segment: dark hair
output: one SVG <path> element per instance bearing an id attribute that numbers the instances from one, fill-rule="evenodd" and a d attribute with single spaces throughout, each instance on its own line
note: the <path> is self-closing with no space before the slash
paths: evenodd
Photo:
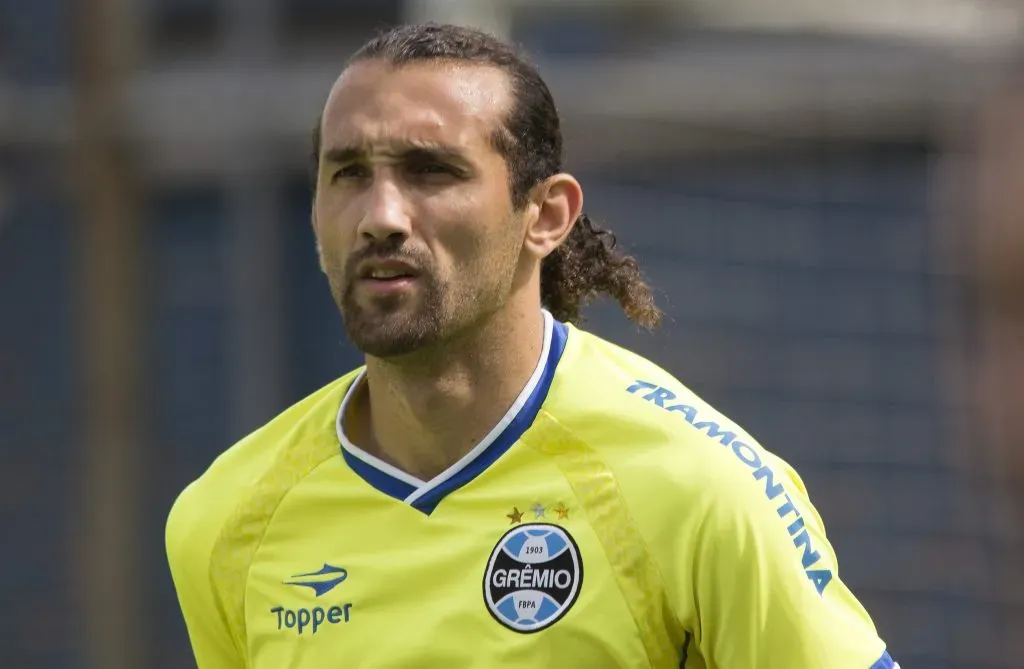
<path id="1" fill-rule="evenodd" d="M 514 206 L 520 208 L 527 203 L 531 189 L 545 179 L 563 170 L 563 144 L 559 118 L 551 92 L 535 67 L 511 46 L 482 31 L 458 26 L 426 23 L 398 27 L 380 35 L 363 45 L 350 59 L 349 64 L 370 60 L 381 60 L 397 65 L 421 61 L 449 60 L 493 66 L 504 71 L 510 80 L 513 105 L 503 125 L 496 130 L 490 140 L 509 166 L 511 195 Z M 582 213 L 564 243 L 543 261 L 541 272 L 541 301 L 558 320 L 579 322 L 583 308 L 596 297 L 606 293 L 619 303 L 629 318 L 643 327 L 652 328 L 660 322 L 661 314 L 634 258 L 617 249 L 614 234 L 597 226 Z M 321 127 L 317 122 L 313 140 L 314 188 L 321 147 Z"/>

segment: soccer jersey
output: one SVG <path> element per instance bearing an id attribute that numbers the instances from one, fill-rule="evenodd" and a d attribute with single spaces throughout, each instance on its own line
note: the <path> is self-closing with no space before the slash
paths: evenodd
<path id="1" fill-rule="evenodd" d="M 321 669 L 341 667 L 623 667 L 757 669 L 889 669 L 895 666 L 867 613 L 838 575 L 835 555 L 801 481 L 792 469 L 655 364 L 585 332 L 545 316 L 545 340 L 538 367 L 504 418 L 464 458 L 430 481 L 419 480 L 366 453 L 348 440 L 342 426 L 349 399 L 365 380 L 359 369 L 308 397 L 221 455 L 177 500 L 167 522 L 167 547 L 172 575 L 200 669 Z"/>

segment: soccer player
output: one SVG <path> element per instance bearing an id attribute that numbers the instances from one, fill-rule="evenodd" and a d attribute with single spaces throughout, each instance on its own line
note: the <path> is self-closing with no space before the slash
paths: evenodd
<path id="1" fill-rule="evenodd" d="M 385 33 L 357 52 L 330 91 L 315 137 L 316 184 L 312 215 L 322 267 L 351 339 L 365 354 L 366 364 L 301 401 L 224 453 L 177 499 L 166 528 L 170 567 L 200 669 L 317 669 L 329 667 L 669 667 L 743 669 L 877 669 L 895 666 L 868 615 L 838 576 L 835 556 L 801 481 L 792 469 L 658 366 L 572 325 L 589 298 L 607 292 L 641 325 L 654 325 L 659 315 L 634 261 L 583 214 L 581 185 L 563 170 L 560 124 L 550 92 L 535 69 L 506 44 L 479 32 L 453 26 L 413 25 Z"/>

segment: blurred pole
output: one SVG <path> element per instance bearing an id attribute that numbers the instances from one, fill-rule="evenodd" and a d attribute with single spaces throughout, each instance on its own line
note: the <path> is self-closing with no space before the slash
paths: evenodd
<path id="1" fill-rule="evenodd" d="M 512 9 L 508 0 L 406 0 L 404 7 L 406 21 L 411 22 L 432 21 L 458 24 L 486 30 L 502 38 L 507 38 L 511 31 Z"/>
<path id="2" fill-rule="evenodd" d="M 81 0 L 75 4 L 75 144 L 70 165 L 70 182 L 77 192 L 80 217 L 79 262 L 81 357 L 82 455 L 80 461 L 81 499 L 77 510 L 76 543 L 69 563 L 74 572 L 71 582 L 80 584 L 81 628 L 85 665 L 91 669 L 136 669 L 145 665 L 141 597 L 145 590 L 139 576 L 139 526 L 141 421 L 140 300 L 139 233 L 131 170 L 116 135 L 123 125 L 120 104 L 132 57 L 131 0 Z"/>
<path id="3" fill-rule="evenodd" d="M 229 225 L 228 266 L 230 281 L 229 314 L 229 350 L 231 368 L 230 429 L 232 438 L 240 438 L 271 418 L 284 408 L 286 397 L 285 353 L 287 320 L 284 307 L 283 242 L 278 218 L 280 211 L 280 180 L 269 167 L 269 160 L 260 160 L 258 143 L 254 143 L 243 158 L 247 165 L 232 165 L 226 179 Z"/>
<path id="4" fill-rule="evenodd" d="M 228 266 L 230 285 L 229 347 L 231 371 L 229 433 L 236 439 L 251 431 L 280 411 L 286 399 L 285 351 L 287 318 L 284 309 L 284 281 L 281 212 L 281 178 L 274 170 L 268 145 L 272 143 L 268 123 L 257 123 L 232 137 L 239 144 L 228 149 L 231 159 L 226 176 L 229 227 Z M 275 56 L 277 44 L 274 18 L 275 0 L 226 0 L 224 10 L 227 14 L 227 52 L 233 68 L 245 72 L 265 67 Z"/>

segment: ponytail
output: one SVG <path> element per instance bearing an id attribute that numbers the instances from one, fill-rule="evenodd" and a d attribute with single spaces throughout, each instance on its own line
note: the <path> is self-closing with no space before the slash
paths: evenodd
<path id="1" fill-rule="evenodd" d="M 651 290 L 642 277 L 636 260 L 619 249 L 614 234 L 595 225 L 586 214 L 581 214 L 563 244 L 544 260 L 541 269 L 541 284 L 542 302 L 555 318 L 567 322 L 580 323 L 582 310 L 598 296 L 607 295 L 617 302 L 631 321 L 646 329 L 652 329 L 658 325 L 663 315 L 655 303 Z"/>

